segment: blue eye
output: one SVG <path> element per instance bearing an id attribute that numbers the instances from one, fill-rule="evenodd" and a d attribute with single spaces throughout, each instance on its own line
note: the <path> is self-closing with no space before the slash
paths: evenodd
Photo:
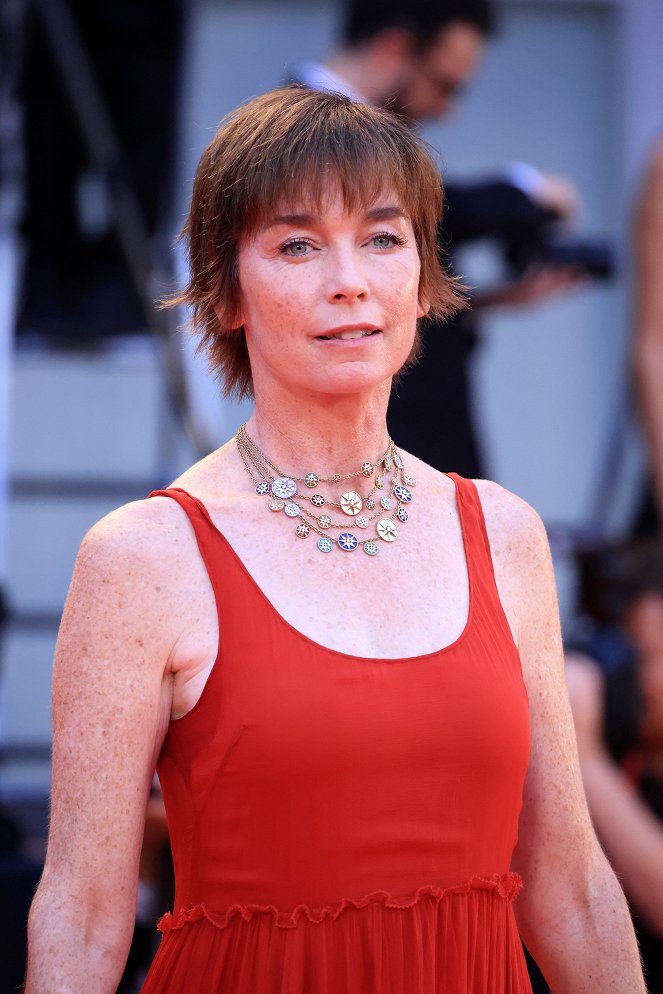
<path id="1" fill-rule="evenodd" d="M 390 248 L 396 245 L 401 245 L 404 243 L 402 237 L 390 232 L 381 232 L 372 236 L 372 241 L 377 244 L 379 242 L 377 247 L 384 248 Z"/>
<path id="2" fill-rule="evenodd" d="M 309 247 L 309 243 L 306 241 L 301 239 L 297 239 L 286 243 L 280 247 L 279 251 L 283 254 L 299 257 L 306 255 L 306 251 Z"/>

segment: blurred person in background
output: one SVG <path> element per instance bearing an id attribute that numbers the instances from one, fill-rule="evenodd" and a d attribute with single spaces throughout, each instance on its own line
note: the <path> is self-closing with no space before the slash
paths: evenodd
<path id="1" fill-rule="evenodd" d="M 518 256 L 521 275 L 513 282 L 471 299 L 472 309 L 463 311 L 444 325 L 428 328 L 422 358 L 399 382 L 390 401 L 388 420 L 391 434 L 425 461 L 443 471 L 451 469 L 473 479 L 488 475 L 475 424 L 470 362 L 480 338 L 476 312 L 488 306 L 523 306 L 539 302 L 578 284 L 579 274 L 576 267 L 530 261 L 527 254 L 552 224 L 575 216 L 579 203 L 576 191 L 566 179 L 545 174 L 528 165 L 516 163 L 502 175 L 471 183 L 445 182 L 446 203 L 440 250 L 447 255 L 466 243 L 485 238 L 497 238 L 512 256 Z M 478 69 L 496 22 L 495 5 L 487 0 L 411 0 L 351 0 L 346 4 L 338 46 L 323 63 L 304 63 L 291 74 L 292 79 L 312 88 L 333 90 L 398 112 L 414 125 L 450 115 Z"/>
<path id="2" fill-rule="evenodd" d="M 648 480 L 634 526 L 635 535 L 655 533 L 661 537 L 661 523 L 663 519 L 663 139 L 659 139 L 652 151 L 638 200 L 635 221 L 635 321 L 632 359 L 637 398 L 646 438 L 648 455 Z"/>
<path id="3" fill-rule="evenodd" d="M 431 311 L 442 317 L 461 305 L 455 283 L 441 269 L 436 241 L 443 199 L 439 171 L 420 138 L 396 116 L 366 104 L 300 87 L 259 96 L 225 119 L 198 166 L 186 233 L 191 267 L 190 282 L 171 304 L 190 304 L 201 339 L 226 388 L 255 398 L 253 414 L 234 439 L 185 471 L 172 487 L 116 510 L 91 529 L 79 553 L 58 639 L 55 665 L 52 811 L 46 866 L 30 915 L 30 951 L 26 994 L 112 994 L 123 968 L 135 910 L 140 844 L 155 763 L 166 803 L 176 877 L 174 909 L 161 920 L 163 939 L 143 989 L 146 994 L 432 994 L 529 994 L 519 928 L 555 990 L 571 994 L 645 994 L 637 948 L 623 893 L 595 838 L 584 799 L 564 678 L 560 625 L 549 549 L 541 519 L 527 503 L 492 482 L 443 474 L 398 448 L 387 432 L 386 414 L 392 379 L 417 351 L 420 321 Z"/>
<path id="4" fill-rule="evenodd" d="M 566 669 L 585 789 L 595 829 L 623 886 L 633 912 L 649 993 L 663 994 L 663 548 L 657 536 L 586 551 L 580 555 L 582 609 L 586 632 L 566 658 Z"/>

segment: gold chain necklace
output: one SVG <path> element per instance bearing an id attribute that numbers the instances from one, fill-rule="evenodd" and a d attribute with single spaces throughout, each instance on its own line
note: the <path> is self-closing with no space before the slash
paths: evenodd
<path id="1" fill-rule="evenodd" d="M 357 470 L 348 474 L 336 474 L 324 479 L 312 471 L 301 477 L 285 473 L 276 466 L 249 436 L 243 423 L 234 438 L 244 466 L 255 486 L 255 494 L 269 498 L 269 507 L 274 513 L 283 510 L 288 519 L 298 519 L 295 531 L 297 538 L 307 538 L 312 532 L 319 536 L 317 546 L 322 553 L 330 553 L 335 546 L 348 553 L 361 546 L 366 554 L 372 557 L 377 556 L 381 542 L 390 543 L 396 540 L 400 524 L 407 522 L 412 494 L 416 481 L 405 473 L 400 453 L 390 437 L 387 450 L 373 463 L 366 462 Z M 363 498 L 354 490 L 345 491 L 336 502 L 316 490 L 320 483 L 338 483 L 358 476 L 373 477 L 373 486 L 367 497 Z M 333 508 L 339 510 L 347 517 L 335 522 L 327 511 Z M 358 537 L 352 529 L 360 529 L 360 535 L 373 523 L 375 534 Z M 316 493 L 299 492 L 297 483 L 303 483 L 306 489 Z"/>

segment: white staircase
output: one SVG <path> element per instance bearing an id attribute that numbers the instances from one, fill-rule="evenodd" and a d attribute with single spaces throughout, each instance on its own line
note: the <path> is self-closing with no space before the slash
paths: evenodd
<path id="1" fill-rule="evenodd" d="M 8 517 L 7 592 L 12 614 L 0 650 L 0 797 L 10 802 L 46 797 L 50 782 L 50 689 L 53 654 L 58 625 L 79 544 L 90 525 L 112 509 L 166 484 L 195 458 L 170 409 L 164 387 L 159 350 L 150 338 L 138 336 L 77 351 L 18 344 L 13 363 L 11 442 L 11 494 Z"/>

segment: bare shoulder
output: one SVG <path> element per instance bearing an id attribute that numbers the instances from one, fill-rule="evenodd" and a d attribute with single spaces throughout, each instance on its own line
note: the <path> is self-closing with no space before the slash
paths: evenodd
<path id="1" fill-rule="evenodd" d="M 186 539 L 188 528 L 186 518 L 173 500 L 166 497 L 156 497 L 131 502 L 112 511 L 94 524 L 86 534 L 81 545 L 81 553 L 84 558 L 101 566 L 124 565 L 129 561 L 138 562 L 144 567 L 162 560 L 164 552 L 171 552 Z"/>
<path id="2" fill-rule="evenodd" d="M 527 501 L 493 481 L 478 479 L 473 481 L 477 488 L 481 502 L 492 552 L 494 557 L 507 558 L 524 561 L 546 556 L 549 551 L 545 528 L 539 514 Z"/>
<path id="3" fill-rule="evenodd" d="M 189 522 L 173 500 L 164 496 L 130 502 L 114 510 L 94 524 L 85 536 L 78 553 L 68 600 L 69 609 L 72 601 L 84 610 L 102 602 L 109 616 L 121 615 L 126 618 L 140 611 L 147 621 L 147 615 L 174 619 L 178 602 L 178 595 L 183 579 L 200 569 Z"/>
<path id="4" fill-rule="evenodd" d="M 527 501 L 493 481 L 475 480 L 483 510 L 498 590 L 516 642 L 520 647 L 534 624 L 538 624 L 540 631 L 558 626 L 557 595 L 550 548 L 545 527 L 539 514 Z"/>

